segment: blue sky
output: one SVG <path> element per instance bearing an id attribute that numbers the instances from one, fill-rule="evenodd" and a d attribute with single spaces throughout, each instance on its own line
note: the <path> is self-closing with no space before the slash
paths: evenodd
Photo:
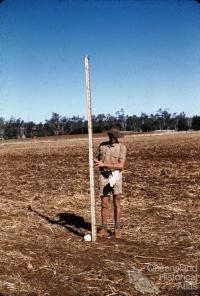
<path id="1" fill-rule="evenodd" d="M 7 118 L 11 116 L 20 117 L 26 120 L 43 121 L 51 116 L 52 111 L 64 116 L 86 115 L 86 106 L 84 60 L 84 55 L 89 53 L 91 66 L 91 82 L 93 102 L 93 113 L 113 114 L 122 107 L 126 114 L 154 113 L 160 108 L 168 108 L 170 112 L 178 112 L 185 111 L 187 115 L 200 114 L 200 5 L 195 1 L 162 0 L 132 1 L 105 1 L 33 0 L 4 0 L 0 5 L 0 116 Z"/>

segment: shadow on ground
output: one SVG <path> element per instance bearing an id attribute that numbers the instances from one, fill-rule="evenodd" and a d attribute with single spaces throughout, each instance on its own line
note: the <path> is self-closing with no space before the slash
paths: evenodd
<path id="1" fill-rule="evenodd" d="M 51 224 L 55 224 L 61 226 L 65 228 L 74 234 L 83 237 L 85 234 L 86 229 L 87 231 L 91 230 L 91 223 L 86 222 L 83 217 L 72 213 L 59 213 L 57 214 L 58 220 L 51 219 L 51 218 L 45 215 L 40 213 L 36 210 L 29 206 L 28 209 L 29 211 L 33 212 L 44 219 L 49 223 Z"/>

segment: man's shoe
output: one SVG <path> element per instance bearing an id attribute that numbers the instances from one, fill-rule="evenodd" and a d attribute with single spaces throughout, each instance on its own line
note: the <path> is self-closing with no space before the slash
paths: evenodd
<path id="1" fill-rule="evenodd" d="M 107 234 L 107 228 L 101 228 L 97 233 L 97 237 L 107 237 L 108 232 Z"/>
<path id="2" fill-rule="evenodd" d="M 122 237 L 121 233 L 121 229 L 115 229 L 115 238 L 117 239 L 121 239 L 121 235 Z"/>

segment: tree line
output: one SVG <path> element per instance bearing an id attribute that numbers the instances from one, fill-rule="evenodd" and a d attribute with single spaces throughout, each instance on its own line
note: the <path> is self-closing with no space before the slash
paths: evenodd
<path id="1" fill-rule="evenodd" d="M 99 133 L 107 130 L 114 126 L 118 126 L 122 131 L 145 132 L 149 132 L 157 130 L 170 130 L 185 131 L 191 129 L 196 130 L 200 130 L 200 116 L 187 117 L 185 113 L 183 112 L 179 114 L 175 113 L 169 113 L 167 109 L 160 109 L 154 114 L 149 114 L 143 113 L 139 116 L 135 115 L 126 115 L 122 109 L 114 114 L 116 115 L 106 114 L 93 115 L 93 129 L 94 133 Z M 76 116 L 69 117 L 62 116 L 57 113 L 52 113 L 51 118 L 42 123 L 35 123 L 31 120 L 26 122 L 20 118 L 16 119 L 13 117 L 6 121 L 3 117 L 0 117 L 0 138 L 3 139 L 32 138 L 37 137 L 54 136 L 74 134 L 83 134 L 87 133 L 87 121 L 84 117 Z"/>

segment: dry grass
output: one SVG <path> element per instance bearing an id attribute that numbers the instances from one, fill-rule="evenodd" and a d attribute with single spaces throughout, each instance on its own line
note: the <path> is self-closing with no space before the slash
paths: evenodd
<path id="1" fill-rule="evenodd" d="M 192 265 L 199 264 L 200 253 L 199 249 L 200 237 L 199 225 L 200 211 L 199 203 L 200 187 L 200 139 L 198 133 L 187 134 L 147 137 L 126 136 L 124 141 L 128 149 L 127 167 L 124 173 L 124 189 L 125 195 L 122 200 L 123 210 L 123 240 L 117 241 L 113 238 L 99 240 L 95 243 L 83 242 L 83 236 L 87 231 L 90 215 L 88 188 L 87 139 L 80 139 L 76 138 L 42 142 L 30 141 L 23 143 L 13 143 L 0 146 L 0 154 L 1 166 L 0 170 L 1 186 L 0 214 L 1 212 L 0 241 L 1 246 L 0 255 L 0 291 L 4 296 L 9 295 L 67 296 L 74 295 L 110 295 L 114 296 L 141 295 L 128 280 L 128 271 L 135 265 L 149 276 L 162 291 L 162 296 L 172 295 L 189 296 L 198 295 L 198 290 L 185 291 L 177 288 L 177 283 L 160 279 L 158 274 L 149 272 L 146 268 L 148 264 L 163 266 L 175 266 L 179 264 Z M 100 223 L 100 201 L 97 196 L 97 222 Z M 95 141 L 96 148 L 102 139 L 98 137 Z M 96 173 L 96 182 L 99 177 Z M 98 187 L 96 191 L 98 197 Z M 113 219 L 111 214 L 111 224 Z"/>

